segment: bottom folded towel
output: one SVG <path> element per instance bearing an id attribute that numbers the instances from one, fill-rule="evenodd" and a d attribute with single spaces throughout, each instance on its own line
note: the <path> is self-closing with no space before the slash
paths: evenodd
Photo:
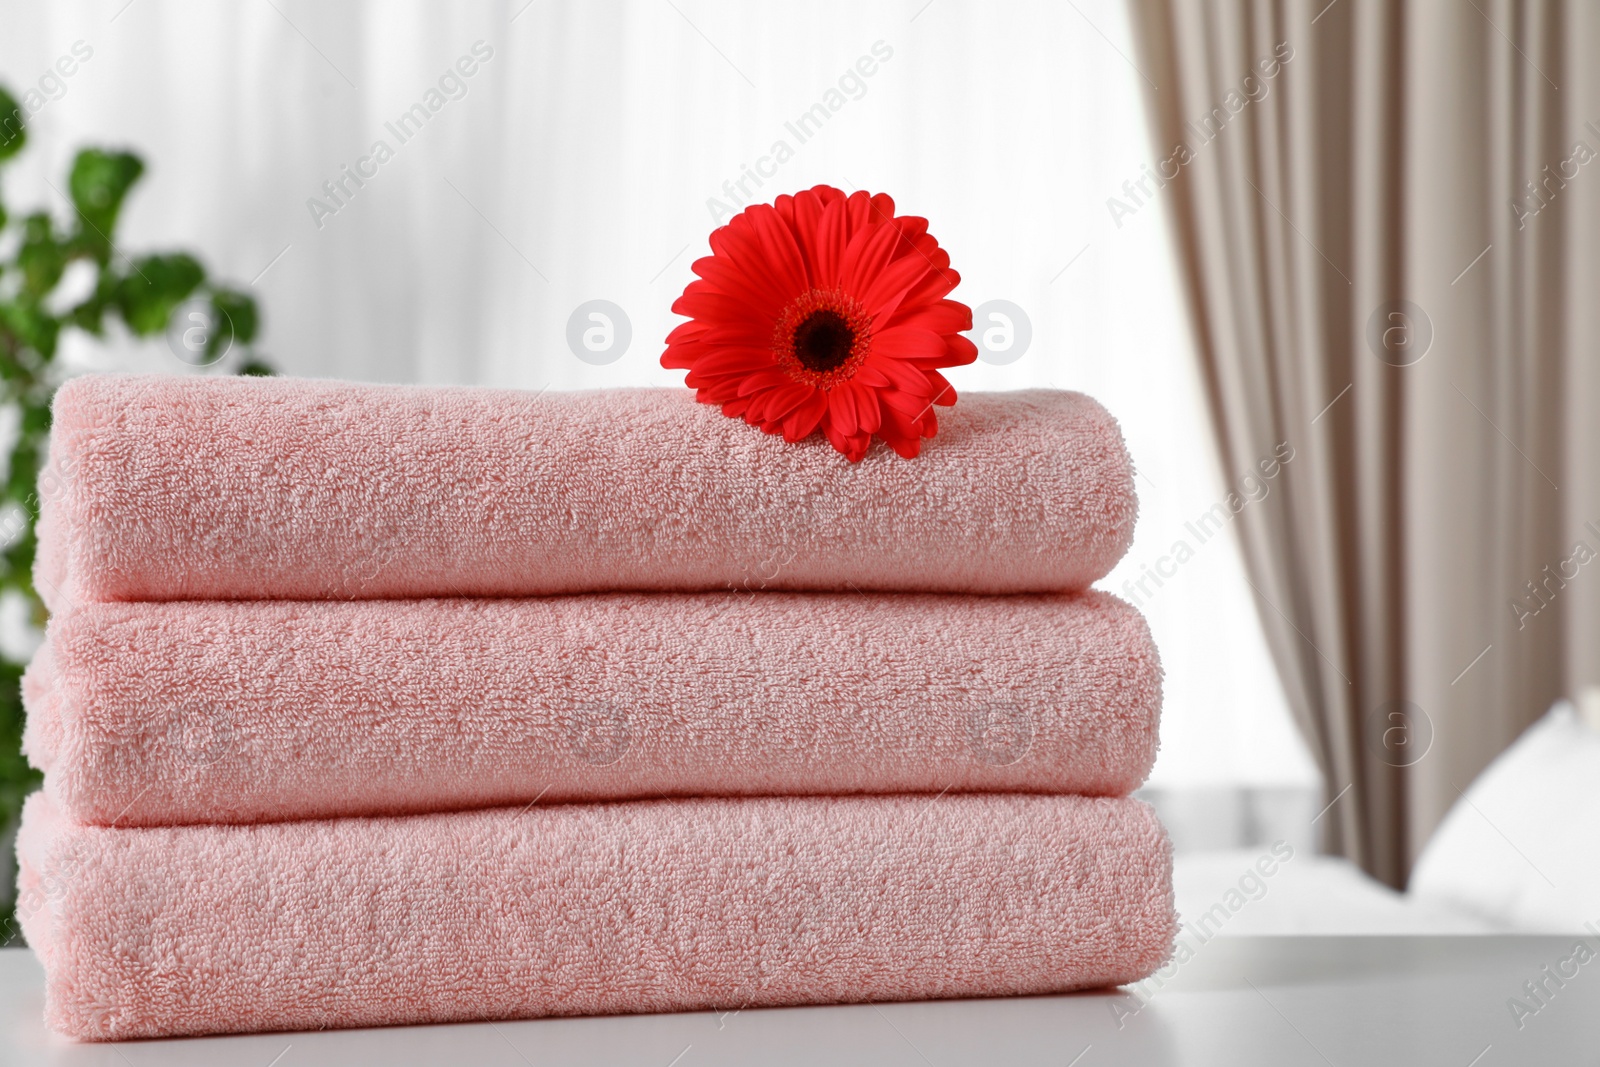
<path id="1" fill-rule="evenodd" d="M 1138 800 L 1020 795 L 971 795 L 642 801 L 238 826 L 103 828 L 70 823 L 37 793 L 27 803 L 19 836 L 19 917 L 46 970 L 46 1022 L 72 1037 L 105 1039 L 487 1019 L 1057 992 L 1135 982 L 1165 962 L 1175 933 L 1169 844 L 1152 811 Z"/>

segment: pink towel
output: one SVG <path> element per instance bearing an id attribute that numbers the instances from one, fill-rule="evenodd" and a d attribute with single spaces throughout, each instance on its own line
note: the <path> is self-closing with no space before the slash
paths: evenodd
<path id="1" fill-rule="evenodd" d="M 61 809 L 80 821 L 120 826 L 405 813 L 544 801 L 672 796 L 989 790 L 1123 795 L 1141 784 L 1156 755 L 1161 669 L 1147 627 L 1135 609 L 1107 593 L 987 597 L 915 594 L 620 594 L 513 600 L 190 602 L 89 605 L 52 620 L 46 645 L 27 673 L 27 750 Z"/>
<path id="2" fill-rule="evenodd" d="M 1109 572 L 1131 541 L 1136 507 L 1130 460 L 1112 416 L 1085 395 L 1051 391 L 963 395 L 919 458 L 905 461 L 881 446 L 853 466 L 821 439 L 790 445 L 697 403 L 688 389 L 549 393 L 364 385 L 274 378 L 84 376 L 68 382 L 56 396 L 50 465 L 41 479 L 43 513 L 37 583 L 51 607 L 103 600 L 508 596 L 616 590 L 802 589 L 1000 593 L 1081 589 Z"/>
<path id="3" fill-rule="evenodd" d="M 793 1004 L 1049 993 L 1137 981 L 1164 963 L 1175 933 L 1169 846 L 1153 812 L 1137 800 L 1003 795 L 661 801 L 500 809 L 406 817 L 147 829 L 85 827 L 65 821 L 38 794 L 28 801 L 19 838 L 22 927 L 46 969 L 46 1022 L 66 1034 L 91 1039 Z"/>

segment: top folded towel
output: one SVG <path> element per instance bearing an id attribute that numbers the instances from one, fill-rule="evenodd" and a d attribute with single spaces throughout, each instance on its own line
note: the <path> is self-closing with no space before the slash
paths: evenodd
<path id="1" fill-rule="evenodd" d="M 235 598 L 339 598 L 536 595 L 613 590 L 857 590 L 991 593 L 1078 590 L 1108 573 L 1131 541 L 1136 509 L 1131 462 L 1113 418 L 1090 397 L 1058 390 L 964 395 L 920 457 L 908 462 L 881 448 L 852 465 L 819 439 L 789 445 L 696 403 L 688 389 L 639 389 L 562 393 L 371 385 L 287 379 L 114 376 L 74 378 L 57 393 L 50 459 L 43 477 L 37 586 L 52 609 L 93 601 Z"/>

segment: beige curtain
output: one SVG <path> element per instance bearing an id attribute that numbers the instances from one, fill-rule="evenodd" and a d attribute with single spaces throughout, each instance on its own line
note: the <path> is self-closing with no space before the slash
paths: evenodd
<path id="1" fill-rule="evenodd" d="M 1538 4 L 1502 0 L 1239 2 L 1133 0 L 1139 64 L 1149 81 L 1161 195 L 1171 209 L 1215 425 L 1228 472 L 1244 472 L 1289 445 L 1280 491 L 1242 511 L 1237 522 L 1259 609 L 1295 714 L 1326 777 L 1328 810 L 1317 820 L 1325 845 L 1396 887 L 1458 792 L 1557 697 L 1594 683 L 1600 672 L 1600 362 L 1595 358 L 1600 300 L 1600 7 L 1587 0 Z"/>

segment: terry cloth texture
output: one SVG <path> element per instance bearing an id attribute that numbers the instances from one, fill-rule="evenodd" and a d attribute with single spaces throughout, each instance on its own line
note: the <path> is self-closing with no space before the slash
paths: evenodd
<path id="1" fill-rule="evenodd" d="M 999 593 L 1075 591 L 1106 575 L 1131 542 L 1136 509 L 1131 462 L 1113 417 L 1086 395 L 1056 390 L 964 395 L 915 461 L 879 447 L 853 465 L 820 438 L 791 445 L 697 403 L 688 389 L 642 389 L 540 394 L 482 389 L 369 385 L 279 378 L 90 375 L 70 380 L 56 393 L 50 461 L 42 478 L 37 585 L 52 610 L 87 601 L 273 598 L 296 599 L 532 595 L 608 591 L 798 590 Z"/>
<path id="2" fill-rule="evenodd" d="M 1005 791 L 1124 795 L 1142 783 L 1156 756 L 1162 668 L 1139 612 L 1107 593 L 1083 594 L 979 597 L 915 594 L 616 594 L 529 599 L 296 602 L 200 601 L 87 605 L 54 619 L 25 679 L 26 750 L 62 811 L 79 821 L 124 826 L 422 812 L 543 801 L 683 796 Z"/>
<path id="3" fill-rule="evenodd" d="M 992 795 L 681 800 L 498 809 L 407 817 L 141 829 L 87 827 L 64 820 L 37 793 L 27 802 L 20 837 L 20 918 L 46 969 L 46 1019 L 58 1032 L 91 1039 L 813 1003 L 1049 993 L 1136 981 L 1167 958 L 1175 931 L 1168 842 L 1151 809 L 1133 799 Z"/>

